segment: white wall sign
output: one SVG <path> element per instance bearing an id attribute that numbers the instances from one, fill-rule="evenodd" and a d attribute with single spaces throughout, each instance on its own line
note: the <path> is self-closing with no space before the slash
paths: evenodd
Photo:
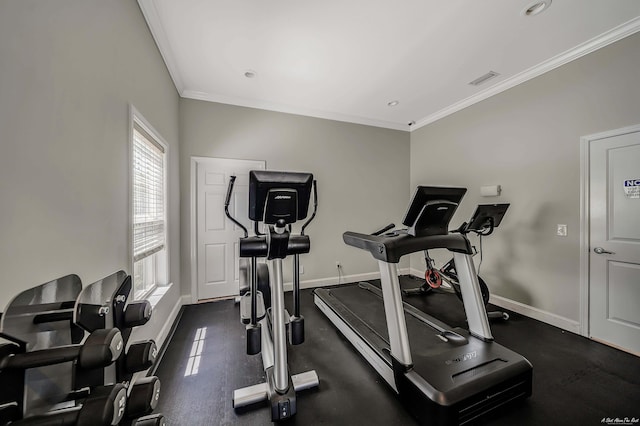
<path id="1" fill-rule="evenodd" d="M 629 179 L 624 181 L 624 188 L 625 194 L 627 198 L 640 198 L 640 179 Z"/>

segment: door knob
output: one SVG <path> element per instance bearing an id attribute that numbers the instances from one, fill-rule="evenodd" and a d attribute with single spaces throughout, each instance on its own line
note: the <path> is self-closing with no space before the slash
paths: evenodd
<path id="1" fill-rule="evenodd" d="M 601 247 L 595 247 L 593 251 L 597 254 L 615 254 L 614 252 L 608 251 L 604 249 Z"/>

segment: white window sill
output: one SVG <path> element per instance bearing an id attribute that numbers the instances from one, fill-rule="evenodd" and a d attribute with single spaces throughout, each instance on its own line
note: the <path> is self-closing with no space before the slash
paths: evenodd
<path id="1" fill-rule="evenodd" d="M 173 284 L 171 282 L 170 284 L 162 286 L 157 287 L 149 294 L 144 298 L 149 301 L 153 308 L 161 301 L 164 296 L 171 288 Z"/>

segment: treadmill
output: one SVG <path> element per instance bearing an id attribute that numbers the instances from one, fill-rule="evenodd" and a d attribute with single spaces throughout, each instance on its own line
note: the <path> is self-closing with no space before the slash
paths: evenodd
<path id="1" fill-rule="evenodd" d="M 345 232 L 343 236 L 344 243 L 369 252 L 378 261 L 381 278 L 381 290 L 369 284 L 314 290 L 314 302 L 331 321 L 397 393 L 408 411 L 422 424 L 446 425 L 467 423 L 512 401 L 529 397 L 532 391 L 532 365 L 522 356 L 494 342 L 482 297 L 472 257 L 473 249 L 465 235 L 447 232 L 449 223 L 467 188 L 454 188 L 418 186 L 403 222 L 407 229 L 393 231 L 380 235 Z M 403 255 L 431 249 L 446 249 L 452 252 L 460 283 L 468 329 L 453 328 L 407 304 L 402 301 L 397 265 Z"/>

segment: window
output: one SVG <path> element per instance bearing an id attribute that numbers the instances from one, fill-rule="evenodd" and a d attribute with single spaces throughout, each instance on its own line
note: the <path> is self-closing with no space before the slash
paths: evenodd
<path id="1" fill-rule="evenodd" d="M 144 298 L 158 286 L 168 284 L 168 263 L 166 209 L 166 169 L 167 159 L 166 146 L 157 134 L 135 110 L 132 118 L 132 172 L 131 176 L 132 196 L 132 237 L 133 289 L 135 299 Z"/>

